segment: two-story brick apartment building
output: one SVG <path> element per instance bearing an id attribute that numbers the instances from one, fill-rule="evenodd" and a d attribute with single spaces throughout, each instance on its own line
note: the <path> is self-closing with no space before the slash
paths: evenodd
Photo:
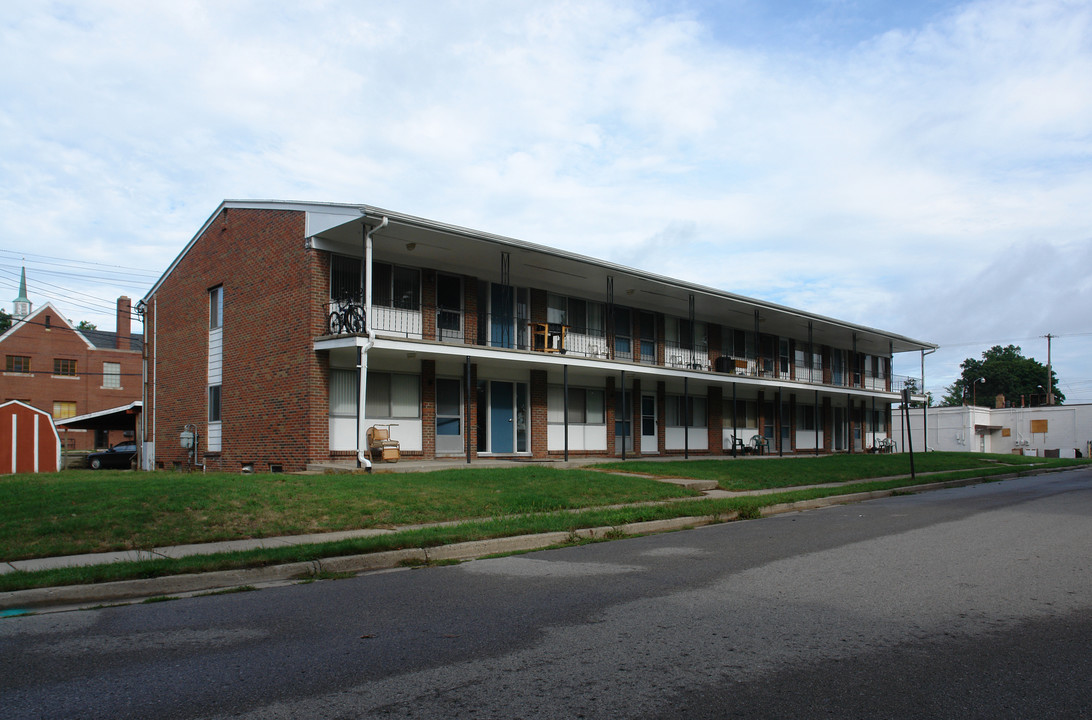
<path id="1" fill-rule="evenodd" d="M 184 425 L 194 424 L 202 438 L 197 461 L 212 469 L 292 470 L 338 458 L 354 461 L 367 427 L 389 423 L 404 455 L 432 458 L 519 457 L 542 459 L 574 455 L 726 454 L 752 447 L 752 437 L 764 437 L 772 453 L 863 452 L 889 433 L 891 407 L 903 381 L 890 375 L 892 354 L 933 348 L 932 344 L 532 244 L 362 205 L 232 201 L 223 202 L 143 299 L 148 363 L 145 424 L 147 466 L 180 467 L 189 461 L 178 440 Z M 367 396 L 359 419 L 360 394 Z"/>
<path id="2" fill-rule="evenodd" d="M 50 413 L 58 421 L 77 416 L 104 411 L 140 400 L 142 391 L 142 338 L 131 334 L 131 300 L 123 296 L 117 302 L 117 331 L 76 330 L 56 307 L 48 302 L 34 310 L 26 296 L 24 279 L 15 306 L 13 325 L 0 337 L 0 347 L 5 363 L 0 382 L 0 400 L 17 400 Z M 61 429 L 62 440 L 68 450 L 88 450 L 121 442 L 125 431 L 93 431 Z"/>

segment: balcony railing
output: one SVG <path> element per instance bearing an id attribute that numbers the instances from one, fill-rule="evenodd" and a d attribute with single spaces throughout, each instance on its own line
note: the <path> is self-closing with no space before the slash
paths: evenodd
<path id="1" fill-rule="evenodd" d="M 677 343 L 665 341 L 664 357 L 666 366 L 680 368 L 704 370 L 712 370 L 709 353 L 707 347 L 685 347 Z"/>
<path id="2" fill-rule="evenodd" d="M 597 359 L 634 360 L 634 350 L 639 350 L 639 361 L 645 364 L 657 363 L 652 342 L 620 337 L 612 339 L 600 330 L 532 322 L 508 313 L 468 315 L 460 309 L 425 306 L 415 309 L 375 305 L 372 309 L 371 327 L 379 335 L 463 344 L 473 337 L 473 345 L 564 354 L 579 357 Z M 851 371 L 793 365 L 786 371 L 777 358 L 767 357 L 710 356 L 708 349 L 700 346 L 693 348 L 683 347 L 677 343 L 663 342 L 663 366 L 758 378 L 775 378 L 816 385 L 898 392 L 913 378 L 893 375 L 889 377 Z M 342 300 L 327 304 L 327 332 L 332 335 L 365 333 L 367 328 L 363 309 L 358 303 Z"/>

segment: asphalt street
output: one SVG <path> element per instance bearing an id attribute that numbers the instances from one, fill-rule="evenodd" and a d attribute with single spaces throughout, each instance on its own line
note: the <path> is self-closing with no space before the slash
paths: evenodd
<path id="1" fill-rule="evenodd" d="M 15 618 L 0 621 L 0 699 L 7 718 L 305 718 L 402 717 L 440 718 L 987 717 L 1092 717 L 1092 471 L 1087 469 L 879 500 L 667 534 L 437 567 L 376 573 L 354 578 L 133 606 Z"/>

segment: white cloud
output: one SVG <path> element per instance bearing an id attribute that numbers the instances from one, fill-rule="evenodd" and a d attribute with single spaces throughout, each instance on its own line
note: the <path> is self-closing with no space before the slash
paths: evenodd
<path id="1" fill-rule="evenodd" d="M 100 2 L 70 4 L 15 3 L 0 15 L 0 221 L 5 246 L 50 255 L 162 270 L 223 198 L 271 198 L 365 202 L 561 247 L 941 343 L 1083 332 L 1092 190 L 1092 11 L 1085 2 L 1007 0 L 898 8 L 861 15 L 849 4 L 829 5 L 816 14 L 746 2 L 670 8 L 627 2 L 350 3 L 293 4 L 186 2 Z M 1058 372 L 1081 382 L 1092 378 L 1085 352 L 1062 357 Z M 108 303 L 122 291 L 139 297 L 150 283 L 142 280 L 95 285 Z M 955 375 L 959 361 L 985 347 L 943 360 L 937 376 Z"/>

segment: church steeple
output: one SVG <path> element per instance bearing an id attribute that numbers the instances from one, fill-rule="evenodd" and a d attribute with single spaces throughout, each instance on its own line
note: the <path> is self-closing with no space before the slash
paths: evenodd
<path id="1" fill-rule="evenodd" d="M 19 292 L 19 296 L 13 302 L 13 311 L 12 316 L 13 320 L 21 320 L 30 314 L 32 308 L 32 304 L 27 296 L 25 266 L 22 268 Z"/>

